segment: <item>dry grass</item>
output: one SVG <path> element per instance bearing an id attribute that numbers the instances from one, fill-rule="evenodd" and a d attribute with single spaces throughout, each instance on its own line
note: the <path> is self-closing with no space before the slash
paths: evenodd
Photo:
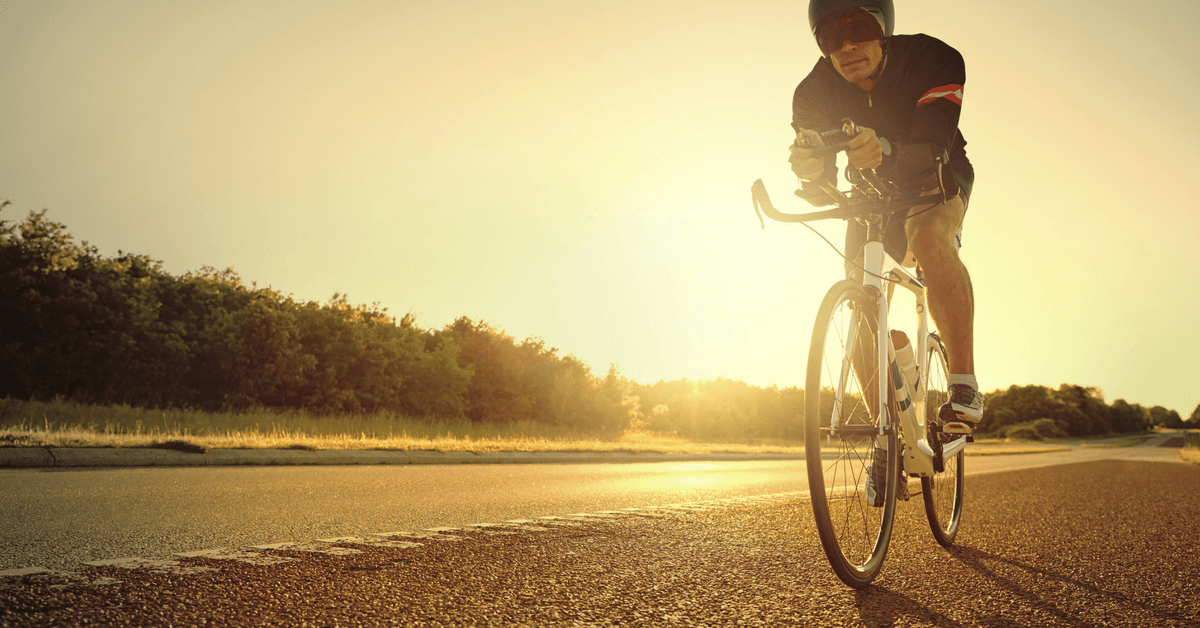
<path id="1" fill-rule="evenodd" d="M 1200 464 L 1200 430 L 1190 429 L 1185 435 L 1185 446 L 1180 451 L 1181 457 L 1186 461 L 1196 464 Z"/>
<path id="2" fill-rule="evenodd" d="M 379 450 L 461 452 L 582 452 L 703 453 L 804 453 L 804 445 L 725 443 L 699 443 L 675 436 L 644 432 L 626 432 L 613 439 L 587 438 L 551 438 L 523 435 L 474 438 L 447 433 L 441 436 L 415 437 L 406 434 L 386 436 L 347 433 L 320 435 L 281 431 L 261 432 L 256 430 L 204 435 L 154 430 L 129 434 L 95 431 L 81 428 L 27 429 L 18 426 L 0 428 L 0 446 L 37 447 L 84 447 L 139 448 L 155 447 L 199 452 L 219 449 Z M 1005 455 L 1067 451 L 1070 447 L 1013 445 L 994 447 L 968 446 L 967 455 Z M 833 448 L 822 451 L 836 452 Z"/>
<path id="3" fill-rule="evenodd" d="M 1046 445 L 1042 446 L 1028 445 L 1011 445 L 1013 446 L 991 447 L 968 447 L 966 451 L 967 455 L 1010 455 L 1069 451 L 1072 447 L 1057 445 Z"/>
<path id="4" fill-rule="evenodd" d="M 627 434 L 611 440 L 592 438 L 547 438 L 523 435 L 489 437 L 476 439 L 449 434 L 433 437 L 415 437 L 404 434 L 387 436 L 352 434 L 313 435 L 296 432 L 273 431 L 269 432 L 247 431 L 199 436 L 190 434 L 155 432 L 132 434 L 101 433 L 78 429 L 46 430 L 28 430 L 0 427 L 0 446 L 53 447 L 107 447 L 120 448 L 157 447 L 203 451 L 219 449 L 381 450 L 460 452 L 482 452 L 516 451 L 525 452 L 645 452 L 668 453 L 798 453 L 804 451 L 802 446 L 757 445 L 714 443 L 697 443 L 675 437 L 643 433 Z"/>
<path id="5" fill-rule="evenodd" d="M 974 443 L 970 444 L 965 451 L 969 455 L 1009 455 L 1068 451 L 1070 447 L 1051 442 L 1037 441 L 1030 441 L 1019 439 L 988 436 L 976 436 Z"/>
<path id="6" fill-rule="evenodd" d="M 395 415 L 315 416 L 297 412 L 256 411 L 241 413 L 208 413 L 191 410 L 152 410 L 122 406 L 91 406 L 62 401 L 34 402 L 0 399 L 0 447 L 97 447 L 134 448 L 157 447 L 195 451 L 230 449 L 374 450 L 465 452 L 625 452 L 668 453 L 804 453 L 804 442 L 757 439 L 739 443 L 696 442 L 674 435 L 639 431 L 600 435 L 583 433 L 560 427 L 530 422 L 502 426 L 475 424 L 465 420 L 417 419 Z M 1070 447 L 994 438 L 979 438 L 965 451 L 969 455 L 1006 455 L 1064 451 Z M 1139 442 L 1141 438 L 1126 443 L 1095 446 L 1122 446 Z"/>
<path id="7" fill-rule="evenodd" d="M 741 443 L 703 443 L 667 434 L 632 432 L 596 435 L 533 422 L 498 426 L 443 419 L 416 419 L 394 415 L 316 416 L 293 412 L 258 411 L 234 414 L 178 410 L 157 411 L 123 406 L 90 406 L 65 402 L 29 402 L 0 399 L 0 446 L 37 447 L 161 447 L 199 451 L 221 449 L 388 450 L 415 451 L 457 451 L 723 453 L 802 453 L 803 443 L 760 440 Z"/>

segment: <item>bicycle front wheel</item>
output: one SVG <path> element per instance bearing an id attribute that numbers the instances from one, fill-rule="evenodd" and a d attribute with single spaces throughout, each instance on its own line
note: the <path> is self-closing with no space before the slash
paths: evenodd
<path id="1" fill-rule="evenodd" d="M 922 493 L 926 512 L 934 537 L 940 545 L 951 546 L 958 531 L 962 511 L 964 490 L 964 454 L 961 449 L 955 456 L 944 458 L 940 469 L 934 476 L 922 478 Z M 925 412 L 926 426 L 938 426 L 942 424 L 938 409 L 949 400 L 948 383 L 948 370 L 944 347 L 937 335 L 930 335 L 928 353 L 929 372 L 926 385 Z M 931 429 L 928 437 L 938 453 L 954 439 L 964 437 L 960 435 L 947 435 Z"/>
<path id="2" fill-rule="evenodd" d="M 822 546 L 835 572 L 847 585 L 857 588 L 866 586 L 880 573 L 888 547 L 895 512 L 899 457 L 887 452 L 899 452 L 896 429 L 889 429 L 884 437 L 879 434 L 876 304 L 857 283 L 846 280 L 833 285 L 819 309 L 810 347 L 805 390 L 805 429 L 806 459 L 812 507 Z"/>

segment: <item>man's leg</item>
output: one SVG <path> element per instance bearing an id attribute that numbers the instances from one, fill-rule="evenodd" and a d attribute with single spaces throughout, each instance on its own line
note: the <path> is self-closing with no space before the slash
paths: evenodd
<path id="1" fill-rule="evenodd" d="M 905 226 L 910 247 L 924 272 L 930 313 L 945 344 L 949 370 L 950 400 L 938 411 L 944 420 L 976 423 L 981 419 L 983 403 L 974 374 L 973 349 L 973 323 L 974 307 L 972 286 L 969 274 L 959 257 L 955 240 L 966 209 L 961 196 L 927 211 L 917 208 L 911 211 Z"/>
<path id="2" fill-rule="evenodd" d="M 973 321 L 974 307 L 972 286 L 969 274 L 959 257 L 955 239 L 965 213 L 965 207 L 960 196 L 949 202 L 924 212 L 919 208 L 912 209 L 905 226 L 910 247 L 924 272 L 930 312 L 946 346 L 950 372 L 958 374 L 973 374 Z"/>

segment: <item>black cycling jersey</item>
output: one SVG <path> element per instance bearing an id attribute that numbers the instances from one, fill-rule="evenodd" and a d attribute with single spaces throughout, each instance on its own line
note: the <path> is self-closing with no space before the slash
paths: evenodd
<path id="1" fill-rule="evenodd" d="M 872 91 L 868 92 L 847 81 L 838 73 L 830 59 L 822 57 L 796 89 L 793 102 L 793 127 L 810 129 L 820 132 L 841 128 L 844 116 L 854 120 L 857 125 L 872 128 L 879 137 L 885 137 L 893 150 L 876 170 L 880 177 L 903 188 L 914 186 L 936 174 L 936 163 L 947 150 L 954 176 L 943 173 L 947 195 L 957 194 L 960 182 L 968 195 L 975 174 L 965 152 L 965 141 L 957 130 L 966 73 L 963 58 L 955 49 L 933 37 L 919 34 L 892 36 L 886 40 L 886 65 Z M 827 157 L 826 177 L 836 184 L 835 155 Z"/>

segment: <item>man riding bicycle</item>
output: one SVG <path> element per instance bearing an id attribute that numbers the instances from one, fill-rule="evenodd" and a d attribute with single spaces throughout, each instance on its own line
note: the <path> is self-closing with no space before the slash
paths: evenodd
<path id="1" fill-rule="evenodd" d="M 892 215 L 884 234 L 885 250 L 897 260 L 919 263 L 924 273 L 930 312 L 947 348 L 950 400 L 939 410 L 942 420 L 978 424 L 984 405 L 973 370 L 973 296 L 971 280 L 958 255 L 962 224 L 974 177 L 958 127 L 965 76 L 964 61 L 955 49 L 927 35 L 893 35 L 894 13 L 892 0 L 809 0 L 809 22 L 823 56 L 794 92 L 792 125 L 797 135 L 789 160 L 805 191 L 813 193 L 821 181 L 836 185 L 836 154 L 814 158 L 808 147 L 822 145 L 821 132 L 841 128 L 843 117 L 857 121 L 860 132 L 848 142 L 848 177 L 862 179 L 861 171 L 870 170 L 881 180 L 903 191 L 929 194 L 937 202 Z M 866 227 L 850 220 L 846 235 L 847 275 L 861 280 L 854 257 L 867 239 Z"/>

